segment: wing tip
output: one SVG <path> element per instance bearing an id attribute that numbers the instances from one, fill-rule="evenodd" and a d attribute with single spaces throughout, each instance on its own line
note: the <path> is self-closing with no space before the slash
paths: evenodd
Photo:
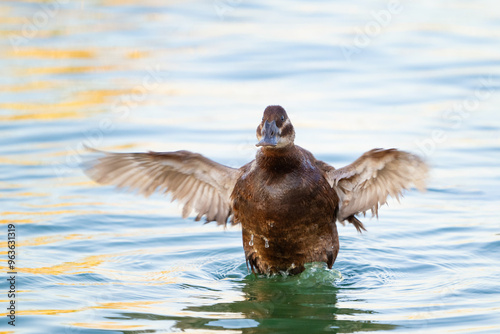
<path id="1" fill-rule="evenodd" d="M 367 231 L 363 223 L 359 220 L 353 215 L 351 215 L 344 220 L 346 220 L 353 225 L 360 234 L 364 231 Z"/>

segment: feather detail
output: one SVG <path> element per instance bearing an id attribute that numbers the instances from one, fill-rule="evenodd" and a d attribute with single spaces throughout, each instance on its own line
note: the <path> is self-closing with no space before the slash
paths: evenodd
<path id="1" fill-rule="evenodd" d="M 160 153 L 156 152 L 140 153 L 113 153 L 100 151 L 88 148 L 93 152 L 100 155 L 97 159 L 87 162 L 85 166 L 85 171 L 88 176 L 98 183 L 114 185 L 119 188 L 137 192 L 147 197 L 155 192 L 171 194 L 173 200 L 179 201 L 183 206 L 182 216 L 185 218 L 191 214 L 193 210 L 197 213 L 196 220 L 206 216 L 207 221 L 215 221 L 219 224 L 226 224 L 228 218 L 231 214 L 230 195 L 240 174 L 239 170 L 219 164 L 199 154 L 183 151 Z"/>
<path id="2" fill-rule="evenodd" d="M 353 163 L 340 169 L 328 168 L 323 167 L 329 184 L 335 189 L 340 199 L 338 221 L 347 220 L 355 226 L 358 231 L 364 230 L 363 224 L 353 216 L 370 210 L 373 216 L 378 216 L 379 207 L 387 202 L 389 196 L 398 199 L 403 196 L 403 191 L 414 185 L 421 191 L 425 191 L 425 182 L 428 175 L 428 166 L 420 157 L 406 152 L 393 149 L 374 149 L 365 153 Z"/>

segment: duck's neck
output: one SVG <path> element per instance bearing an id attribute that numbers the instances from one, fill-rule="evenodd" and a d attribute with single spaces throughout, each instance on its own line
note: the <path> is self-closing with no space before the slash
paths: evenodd
<path id="1" fill-rule="evenodd" d="M 291 145 L 281 148 L 261 148 L 257 154 L 256 161 L 259 167 L 267 171 L 281 173 L 288 173 L 294 170 L 300 166 L 301 161 L 300 157 L 300 153 L 295 145 Z"/>

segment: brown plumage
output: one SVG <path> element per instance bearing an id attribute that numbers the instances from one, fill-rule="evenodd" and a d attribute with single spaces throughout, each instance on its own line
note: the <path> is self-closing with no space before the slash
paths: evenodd
<path id="1" fill-rule="evenodd" d="M 100 152 L 102 156 L 88 165 L 86 169 L 87 174 L 97 182 L 137 191 L 147 196 L 155 192 L 171 193 L 173 199 L 183 203 L 183 217 L 187 217 L 194 210 L 197 214 L 196 221 L 205 216 L 208 222 L 241 224 L 244 249 L 247 261 L 253 272 L 268 274 L 282 272 L 296 274 L 304 271 L 304 264 L 310 262 L 326 262 L 330 269 L 338 254 L 339 244 L 336 222 L 349 221 L 360 232 L 366 228 L 354 215 L 370 211 L 377 216 L 379 206 L 385 204 L 388 196 L 399 198 L 404 190 L 413 184 L 423 191 L 428 170 L 425 163 L 417 156 L 394 149 L 385 150 L 375 149 L 364 154 L 351 165 L 338 169 L 318 160 L 308 151 L 294 144 L 295 131 L 284 109 L 279 106 L 270 106 L 265 109 L 263 118 L 257 129 L 257 134 L 259 150 L 255 159 L 237 170 L 217 163 L 198 154 L 185 151 L 162 153 L 116 153 Z"/>

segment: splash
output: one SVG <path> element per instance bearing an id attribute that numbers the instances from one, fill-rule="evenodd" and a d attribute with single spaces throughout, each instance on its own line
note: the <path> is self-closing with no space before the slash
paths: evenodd
<path id="1" fill-rule="evenodd" d="M 316 262 L 305 264 L 305 271 L 299 275 L 297 280 L 297 284 L 309 287 L 320 285 L 335 285 L 335 283 L 342 280 L 342 274 L 338 270 L 332 269 L 328 269 L 325 263 Z"/>

